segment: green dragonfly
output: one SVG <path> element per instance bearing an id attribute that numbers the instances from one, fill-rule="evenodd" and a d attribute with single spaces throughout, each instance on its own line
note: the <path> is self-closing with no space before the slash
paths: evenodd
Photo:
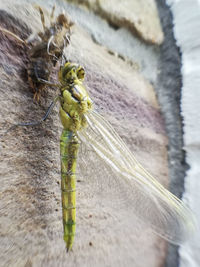
<path id="1" fill-rule="evenodd" d="M 189 208 L 179 199 L 162 186 L 150 173 L 143 168 L 110 124 L 98 113 L 94 110 L 92 101 L 83 83 L 85 73 L 84 68 L 76 64 L 66 61 L 60 69 L 58 77 L 59 83 L 55 85 L 60 88 L 60 93 L 51 104 L 46 114 L 42 120 L 38 122 L 17 124 L 22 126 L 31 125 L 35 125 L 45 120 L 58 100 L 60 103 L 60 117 L 63 128 L 60 140 L 61 172 L 62 207 L 63 217 L 64 240 L 66 244 L 67 251 L 71 249 L 74 241 L 76 225 L 76 179 L 77 167 L 80 167 L 82 173 L 88 176 L 87 183 L 91 183 L 91 188 L 96 192 L 100 188 L 98 192 L 101 196 L 102 203 L 110 204 L 119 214 L 124 210 L 128 211 L 124 217 L 129 220 L 135 216 L 142 222 L 149 226 L 157 234 L 167 240 L 175 244 L 181 244 L 195 229 L 195 219 Z M 92 175 L 91 167 L 88 171 L 88 164 L 94 167 L 96 159 L 103 164 L 104 168 L 100 170 L 95 170 L 99 175 Z"/>

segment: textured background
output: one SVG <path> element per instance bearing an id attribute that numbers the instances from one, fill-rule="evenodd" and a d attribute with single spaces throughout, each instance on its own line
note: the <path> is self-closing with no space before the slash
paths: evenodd
<path id="1" fill-rule="evenodd" d="M 199 253 L 200 247 L 200 219 L 199 198 L 200 182 L 199 177 L 200 173 L 199 164 L 199 157 L 200 153 L 199 148 L 199 137 L 200 131 L 199 127 L 200 123 L 199 108 L 200 95 L 199 94 L 199 83 L 200 77 L 199 73 L 200 59 L 200 53 L 199 49 L 200 41 L 197 36 L 199 36 L 200 16 L 200 3 L 198 0 L 194 0 L 189 2 L 185 0 L 179 1 L 169 1 L 168 2 L 172 11 L 174 19 L 174 31 L 178 47 L 179 45 L 182 55 L 182 63 L 181 72 L 183 79 L 181 105 L 181 113 L 183 117 L 184 127 L 184 149 L 186 153 L 186 162 L 190 167 L 186 174 L 184 199 L 192 208 L 196 215 L 198 228 L 194 236 L 180 248 L 180 267 L 186 267 L 190 266 L 195 267 L 200 265 L 200 257 Z"/>
<path id="2" fill-rule="evenodd" d="M 56 12 L 66 11 L 75 23 L 72 29 L 71 45 L 66 50 L 66 56 L 82 65 L 86 68 L 86 85 L 97 108 L 111 123 L 134 153 L 140 162 L 164 184 L 168 185 L 167 156 L 169 156 L 169 174 L 172 179 L 171 190 L 179 196 L 182 194 L 184 173 L 186 168 L 182 146 L 182 121 L 180 115 L 180 91 L 182 84 L 180 69 L 181 63 L 180 54 L 173 37 L 172 16 L 164 1 L 158 1 L 158 11 L 154 1 L 118 1 L 118 5 L 113 1 L 103 1 L 87 0 L 81 7 L 78 0 L 75 5 L 62 1 L 57 1 Z M 135 230 L 134 221 L 128 224 L 113 217 L 112 210 L 106 208 L 100 211 L 96 210 L 94 203 L 100 201 L 97 195 L 92 204 L 86 194 L 78 198 L 81 208 L 77 215 L 77 234 L 73 250 L 66 255 L 62 238 L 62 224 L 60 203 L 59 138 L 61 128 L 56 109 L 45 124 L 34 128 L 19 128 L 7 134 L 1 141 L 0 153 L 1 197 L 0 211 L 1 215 L 1 262 L 2 266 L 67 266 L 151 266 L 164 266 L 166 255 L 166 242 L 155 236 L 146 229 Z M 55 93 L 51 88 L 44 94 L 39 105 L 33 102 L 33 94 L 27 82 L 26 71 L 26 52 L 23 47 L 10 37 L 1 34 L 0 43 L 1 66 L 0 71 L 1 92 L 0 127 L 2 133 L 11 123 L 39 119 L 44 113 Z M 14 32 L 22 38 L 26 38 L 31 32 L 37 32 L 42 27 L 38 13 L 30 1 L 17 0 L 14 5 L 12 1 L 1 1 L 1 26 Z M 178 266 L 177 248 L 170 246 L 167 266 Z M 55 2 L 49 0 L 42 5 L 43 1 L 37 1 L 47 14 Z M 158 104 L 154 89 L 156 90 L 161 109 Z M 166 132 L 169 138 L 167 143 Z M 94 207 L 91 211 L 88 206 Z M 54 74 L 51 79 L 56 79 Z"/>

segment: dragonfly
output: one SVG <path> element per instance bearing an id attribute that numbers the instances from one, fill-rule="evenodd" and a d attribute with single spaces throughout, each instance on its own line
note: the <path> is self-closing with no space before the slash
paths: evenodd
<path id="1" fill-rule="evenodd" d="M 177 244 L 181 244 L 194 232 L 196 227 L 195 218 L 191 210 L 178 198 L 161 185 L 136 159 L 132 152 L 106 119 L 95 110 L 93 101 L 90 97 L 84 84 L 85 71 L 83 67 L 75 63 L 66 60 L 58 72 L 58 83 L 53 85 L 59 88 L 60 93 L 54 100 L 49 107 L 44 117 L 38 122 L 20 123 L 14 126 L 21 126 L 36 125 L 46 120 L 56 103 L 60 101 L 60 108 L 59 112 L 60 118 L 63 128 L 60 140 L 61 176 L 62 211 L 63 221 L 63 236 L 66 246 L 67 251 L 71 250 L 73 245 L 76 229 L 76 182 L 77 166 L 81 170 L 83 174 L 88 175 L 87 182 L 91 184 L 91 188 L 100 194 L 102 203 L 110 204 L 118 214 L 126 209 L 126 219 L 131 220 L 132 215 L 149 227 L 158 235 L 172 243 Z M 95 163 L 96 158 L 105 167 L 97 171 L 98 166 L 93 168 L 93 174 L 91 170 Z M 94 171 L 101 174 L 97 176 L 93 175 Z M 88 167 L 88 163 L 91 166 L 87 174 Z"/>

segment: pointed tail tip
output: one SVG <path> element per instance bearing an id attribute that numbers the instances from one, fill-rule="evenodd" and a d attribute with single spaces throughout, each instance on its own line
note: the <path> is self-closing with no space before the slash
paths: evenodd
<path id="1" fill-rule="evenodd" d="M 70 252 L 72 249 L 71 247 L 66 246 L 66 253 Z"/>

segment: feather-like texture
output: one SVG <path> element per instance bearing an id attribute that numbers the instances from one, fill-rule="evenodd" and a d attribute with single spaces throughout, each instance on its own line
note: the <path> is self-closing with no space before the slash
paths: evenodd
<path id="1" fill-rule="evenodd" d="M 83 179 L 89 179 L 90 186 L 98 193 L 102 195 L 101 202 L 111 206 L 116 210 L 124 212 L 131 221 L 131 216 L 135 216 L 142 222 L 151 227 L 152 230 L 167 240 L 175 244 L 180 244 L 190 236 L 196 229 L 194 216 L 188 207 L 179 199 L 162 186 L 156 179 L 143 168 L 113 128 L 101 115 L 94 111 L 92 111 L 85 116 L 89 127 L 77 133 L 82 143 L 82 149 L 80 150 L 79 161 L 80 172 L 86 175 L 86 170 L 87 162 L 90 162 L 90 169 L 88 175 Z M 97 163 L 95 163 L 95 156 L 104 161 L 105 168 L 101 165 L 100 170 Z M 99 175 L 92 175 L 91 168 L 93 172 Z"/>

